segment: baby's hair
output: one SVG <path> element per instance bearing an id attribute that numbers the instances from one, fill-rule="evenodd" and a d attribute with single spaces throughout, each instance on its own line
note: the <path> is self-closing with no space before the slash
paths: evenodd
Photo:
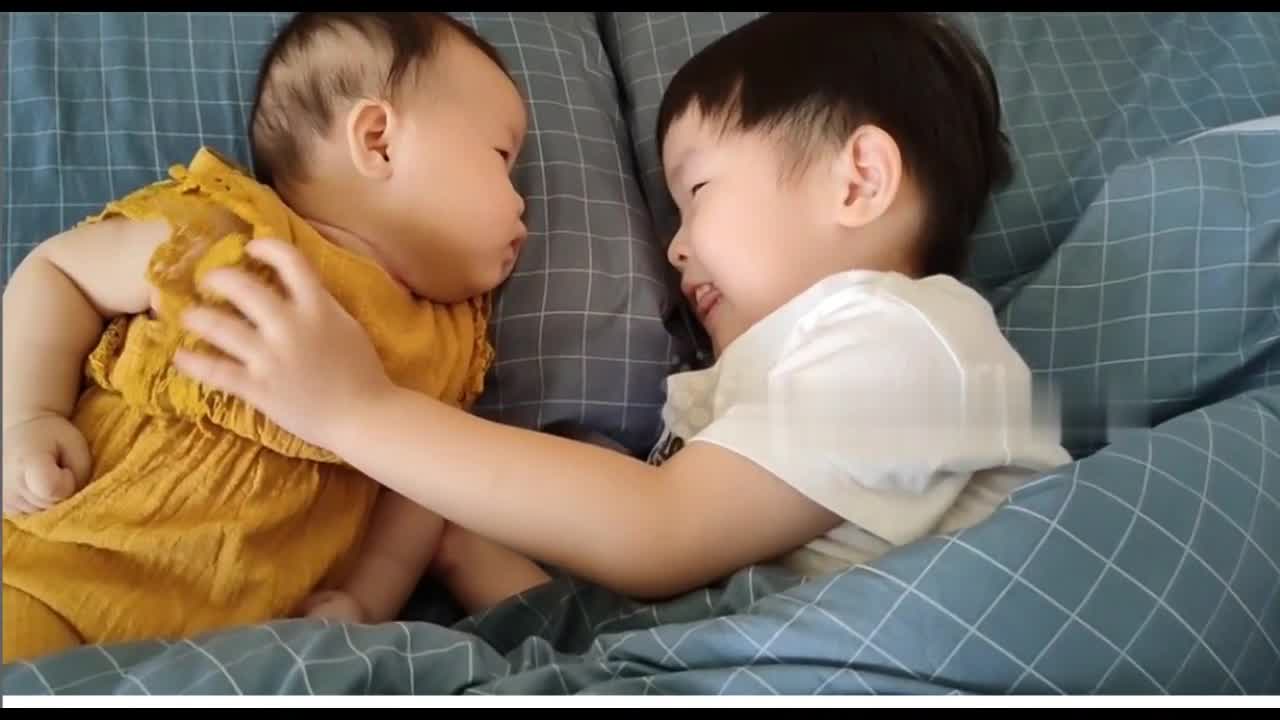
<path id="1" fill-rule="evenodd" d="M 1010 182 L 1013 170 L 1007 139 L 1001 128 L 1001 108 L 997 84 L 987 59 L 971 38 L 936 15 L 927 13 L 771 13 L 721 37 L 685 64 L 670 82 L 659 109 L 656 136 L 659 149 L 673 121 L 694 108 L 725 131 L 764 132 L 779 138 L 792 161 L 786 173 L 805 167 L 817 153 L 839 149 L 861 124 L 875 124 L 892 136 L 899 147 L 906 172 L 922 190 L 927 208 L 919 255 L 922 274 L 961 274 L 967 260 L 969 239 L 993 191 Z"/>
<path id="2" fill-rule="evenodd" d="M 494 47 L 468 26 L 444 13 L 410 12 L 362 13 L 353 12 L 296 13 L 274 38 L 261 61 L 250 123 L 250 142 L 256 177 L 267 185 L 307 178 L 307 154 L 311 143 L 331 130 L 338 107 L 363 98 L 395 99 L 407 80 L 427 65 L 450 35 L 476 46 L 507 73 L 506 65 Z M 355 46 L 335 49 L 335 41 L 354 40 Z"/>

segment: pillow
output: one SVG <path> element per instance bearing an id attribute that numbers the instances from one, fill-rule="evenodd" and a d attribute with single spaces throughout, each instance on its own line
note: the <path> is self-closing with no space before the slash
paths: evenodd
<path id="1" fill-rule="evenodd" d="M 476 411 L 494 419 L 531 428 L 568 427 L 603 434 L 639 455 L 656 439 L 663 385 L 675 348 L 661 318 L 673 295 L 664 249 L 653 240 L 650 220 L 632 163 L 625 120 L 617 103 L 615 80 L 592 13 L 462 13 L 457 15 L 491 41 L 506 59 L 532 110 L 529 135 L 514 176 L 526 199 L 530 238 L 511 278 L 497 293 L 492 336 L 499 356 Z M 164 176 L 170 164 L 188 161 L 198 146 L 207 143 L 248 167 L 246 125 L 260 56 L 288 13 L 23 13 L 10 15 L 5 116 L 10 124 L 6 152 L 5 279 L 31 246 L 96 211 L 105 201 Z"/>

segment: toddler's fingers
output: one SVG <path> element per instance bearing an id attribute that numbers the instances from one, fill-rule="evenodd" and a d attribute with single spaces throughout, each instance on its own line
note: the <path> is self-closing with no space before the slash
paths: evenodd
<path id="1" fill-rule="evenodd" d="M 211 357 L 209 355 L 182 350 L 178 350 L 174 357 L 174 364 L 179 371 L 200 382 L 229 394 L 243 397 L 250 384 L 250 378 L 244 366 L 232 360 Z"/>
<path id="2" fill-rule="evenodd" d="M 183 314 L 182 323 L 188 330 L 198 335 L 205 341 L 227 355 L 232 357 L 244 364 L 250 364 L 261 354 L 260 350 L 263 340 L 253 326 L 229 313 L 204 307 L 196 307 Z"/>
<path id="3" fill-rule="evenodd" d="M 291 245 L 282 241 L 273 239 L 259 239 L 250 243 L 245 249 L 249 254 L 274 268 L 290 296 L 295 302 L 310 303 L 320 294 L 320 283 L 299 251 Z"/>
<path id="4" fill-rule="evenodd" d="M 204 287 L 219 295 L 239 311 L 256 327 L 267 332 L 277 332 L 287 304 L 272 288 L 248 273 L 237 269 L 225 268 L 209 272 L 202 283 Z"/>

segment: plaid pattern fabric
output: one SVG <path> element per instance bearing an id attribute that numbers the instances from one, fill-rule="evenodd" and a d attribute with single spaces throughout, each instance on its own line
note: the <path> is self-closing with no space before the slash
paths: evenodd
<path id="1" fill-rule="evenodd" d="M 748 567 L 714 586 L 661 603 L 636 603 L 564 576 L 474 619 L 417 607 L 403 622 L 369 627 L 286 621 L 176 642 L 88 648 L 0 672 L 5 693 L 1011 693 L 1280 693 L 1280 398 L 1277 347 L 1280 337 L 1280 123 L 1215 129 L 1280 114 L 1280 29 L 1273 14 L 962 14 L 994 58 L 1020 168 L 1015 186 L 995 200 L 982 228 L 973 281 L 994 299 L 1007 332 L 1039 375 L 1062 388 L 1079 461 L 1028 482 L 989 520 L 970 530 L 913 544 L 865 566 L 819 578 L 796 578 L 769 566 Z M 652 144 L 652 115 L 665 81 L 696 48 L 751 17 L 735 13 L 600 13 L 599 28 L 620 99 L 619 156 L 636 156 L 638 177 L 658 246 L 674 227 Z"/>

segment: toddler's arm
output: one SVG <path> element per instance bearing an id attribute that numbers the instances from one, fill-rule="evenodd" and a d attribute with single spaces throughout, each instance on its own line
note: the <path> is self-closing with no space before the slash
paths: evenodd
<path id="1" fill-rule="evenodd" d="M 68 422 L 79 393 L 83 361 L 99 338 L 105 321 L 117 315 L 145 311 L 149 305 L 149 291 L 144 272 L 152 252 L 168 235 L 165 222 L 143 223 L 115 219 L 70 229 L 41 243 L 24 258 L 5 288 L 3 302 L 3 347 L 4 511 L 36 511 L 69 494 L 85 480 L 91 466 L 84 440 Z"/>

